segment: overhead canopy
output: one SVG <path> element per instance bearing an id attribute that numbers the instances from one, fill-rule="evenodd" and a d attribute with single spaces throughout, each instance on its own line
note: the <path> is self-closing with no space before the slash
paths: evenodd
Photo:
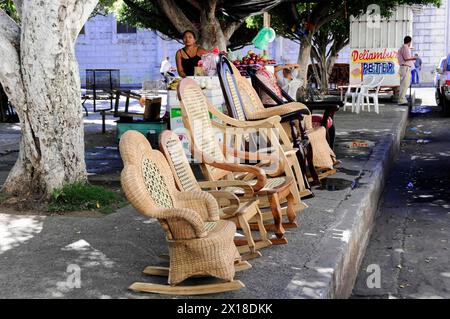
<path id="1" fill-rule="evenodd" d="M 281 3 L 287 1 L 285 0 L 232 0 L 228 0 L 223 2 L 221 6 L 222 12 L 227 15 L 236 20 L 240 20 L 244 19 L 249 16 L 258 14 L 269 10 Z"/>

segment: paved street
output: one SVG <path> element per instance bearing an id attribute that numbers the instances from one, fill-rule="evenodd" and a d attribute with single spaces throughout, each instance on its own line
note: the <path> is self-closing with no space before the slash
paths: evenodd
<path id="1" fill-rule="evenodd" d="M 337 174 L 324 181 L 324 188 L 314 190 L 316 197 L 305 201 L 310 208 L 298 213 L 297 220 L 301 227 L 287 230 L 288 244 L 262 250 L 263 257 L 251 261 L 253 269 L 239 274 L 238 278 L 245 283 L 246 288 L 235 292 L 210 296 L 208 298 L 328 298 L 341 295 L 348 296 L 356 273 L 352 262 L 342 263 L 362 255 L 361 244 L 367 240 L 366 228 L 371 224 L 388 164 L 398 146 L 406 124 L 406 108 L 382 102 L 380 114 L 364 112 L 359 114 L 341 111 L 336 114 L 336 152 L 342 163 Z M 168 252 L 161 228 L 157 222 L 139 215 L 132 207 L 128 206 L 116 213 L 97 218 L 48 216 L 0 214 L 0 287 L 0 297 L 51 298 L 163 298 L 157 295 L 132 293 L 126 289 L 135 280 L 147 282 L 165 280 L 141 275 L 145 266 L 165 263 L 156 256 Z M 88 167 L 94 168 L 104 161 L 110 163 L 118 149 L 110 147 L 87 154 Z M 67 267 L 71 265 L 78 265 L 81 269 L 82 289 L 66 289 Z M 350 147 L 354 140 L 367 140 L 367 147 Z M 96 132 L 101 128 L 97 125 L 91 128 Z M 5 127 L 5 133 L 11 131 Z"/>
<path id="2" fill-rule="evenodd" d="M 450 298 L 450 168 L 449 164 L 450 150 L 450 118 L 443 118 L 436 106 L 432 97 L 433 89 L 421 89 L 416 92 L 416 96 L 423 99 L 423 107 L 418 109 L 419 113 L 413 115 L 408 126 L 399 157 L 392 170 L 386 186 L 373 233 L 353 292 L 353 298 Z M 367 279 L 373 283 L 369 277 L 375 271 L 368 266 L 373 264 L 381 266 L 381 288 L 367 288 Z"/>

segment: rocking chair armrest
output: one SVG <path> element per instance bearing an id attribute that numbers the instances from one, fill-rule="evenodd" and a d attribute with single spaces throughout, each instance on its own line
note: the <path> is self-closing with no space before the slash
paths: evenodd
<path id="1" fill-rule="evenodd" d="M 226 191 L 215 190 L 208 191 L 208 193 L 212 195 L 216 200 L 223 213 L 227 215 L 234 215 L 237 211 L 238 210 L 240 205 L 240 201 L 238 197 L 234 194 L 230 192 Z"/>
<path id="2" fill-rule="evenodd" d="M 256 206 L 259 205 L 259 199 L 253 199 L 240 206 L 238 210 L 236 211 L 234 215 L 237 216 L 245 214 L 250 207 L 256 204 Z"/>
<path id="3" fill-rule="evenodd" d="M 275 164 L 275 167 L 269 170 L 267 169 L 264 170 L 266 174 L 271 176 L 280 174 L 280 172 L 284 172 L 284 164 L 280 156 L 277 156 L 277 153 L 265 154 L 259 151 L 257 152 L 251 152 L 234 149 L 230 148 L 223 144 L 223 150 L 225 155 L 231 155 L 238 158 L 249 161 L 253 160 L 254 161 L 262 161 L 267 163 L 262 164 L 265 166 Z M 279 148 L 276 150 L 280 150 Z"/>
<path id="4" fill-rule="evenodd" d="M 186 223 L 183 227 L 186 228 L 186 224 L 191 226 L 192 230 L 197 238 L 201 238 L 206 236 L 207 234 L 204 229 L 205 223 L 200 215 L 195 211 L 191 209 L 183 208 L 159 208 L 156 212 L 161 217 L 157 219 L 168 220 L 166 221 L 174 220 L 175 222 L 180 219 Z M 152 209 L 152 214 L 155 214 L 155 209 Z M 189 233 L 189 229 L 186 229 L 186 233 Z M 192 238 L 182 238 L 185 239 L 194 239 Z"/>
<path id="5" fill-rule="evenodd" d="M 326 102 L 305 102 L 305 104 L 311 111 L 318 110 L 323 110 L 331 112 L 336 112 L 343 106 L 343 102 L 339 101 L 328 101 Z"/>
<path id="6" fill-rule="evenodd" d="M 287 122 L 293 120 L 298 120 L 303 121 L 304 117 L 303 111 L 296 111 L 294 112 L 293 112 L 281 115 L 281 121 L 282 123 Z M 309 115 L 308 113 L 307 115 Z"/>
<path id="7" fill-rule="evenodd" d="M 298 111 L 296 112 L 299 112 L 304 115 L 309 115 L 311 114 L 310 110 L 306 104 L 302 102 L 289 102 L 282 105 L 285 106 L 294 106 L 298 107 Z"/>
<path id="8" fill-rule="evenodd" d="M 217 202 L 213 196 L 207 192 L 201 191 L 190 191 L 186 192 L 181 192 L 175 195 L 175 198 L 178 204 L 184 208 L 196 211 L 200 215 L 204 221 L 215 221 L 219 220 L 219 207 Z"/>
<path id="9" fill-rule="evenodd" d="M 204 181 L 198 182 L 198 183 L 201 188 L 208 189 L 212 189 L 216 190 L 222 188 L 230 187 L 234 187 L 241 188 L 244 192 L 244 193 L 243 197 L 248 198 L 249 198 L 253 197 L 254 193 L 253 188 L 246 182 L 238 180 L 221 180 L 217 181 Z"/>
<path id="10" fill-rule="evenodd" d="M 226 171 L 233 172 L 243 172 L 253 174 L 257 178 L 257 182 L 253 185 L 248 184 L 252 187 L 254 192 L 261 190 L 265 186 L 267 182 L 267 178 L 266 174 L 263 169 L 255 166 L 250 165 L 238 164 L 227 162 L 219 162 L 213 158 L 203 153 L 202 152 L 203 163 Z"/>
<path id="11" fill-rule="evenodd" d="M 279 116 L 273 116 L 262 120 L 250 121 L 242 121 L 231 117 L 221 112 L 215 107 L 212 105 L 208 104 L 208 110 L 210 113 L 221 121 L 230 126 L 241 128 L 269 128 L 273 127 L 275 123 L 279 123 L 281 119 Z"/>

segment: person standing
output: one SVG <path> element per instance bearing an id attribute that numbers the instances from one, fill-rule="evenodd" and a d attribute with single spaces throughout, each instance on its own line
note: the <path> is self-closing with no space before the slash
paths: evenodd
<path id="1" fill-rule="evenodd" d="M 167 57 L 161 63 L 160 72 L 161 74 L 164 78 L 165 83 L 168 83 L 169 81 L 169 77 L 167 76 L 172 76 L 173 78 L 174 74 L 170 72 L 173 70 L 172 66 L 169 60 L 171 58 Z"/>
<path id="2" fill-rule="evenodd" d="M 404 43 L 402 47 L 398 50 L 398 60 L 400 67 L 400 88 L 398 105 L 407 105 L 408 103 L 406 96 L 408 88 L 411 83 L 411 70 L 414 66 L 414 62 L 417 58 L 412 56 L 410 46 L 411 48 L 412 39 L 409 35 L 404 38 Z"/>
<path id="3" fill-rule="evenodd" d="M 415 57 L 416 59 L 414 63 L 414 68 L 412 71 L 412 83 L 414 84 L 418 84 L 420 80 L 420 74 L 422 63 L 422 61 L 417 53 L 415 53 Z"/>

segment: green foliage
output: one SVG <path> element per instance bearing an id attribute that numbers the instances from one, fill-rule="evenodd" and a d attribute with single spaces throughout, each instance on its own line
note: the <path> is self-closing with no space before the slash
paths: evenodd
<path id="1" fill-rule="evenodd" d="M 124 197 L 103 187 L 80 183 L 66 185 L 53 191 L 51 200 L 48 206 L 48 212 L 61 212 L 87 210 L 98 210 L 104 213 L 109 213 L 122 206 L 125 202 Z"/>
<path id="2" fill-rule="evenodd" d="M 0 192 L 0 204 L 1 204 L 9 198 L 10 198 L 10 195 L 9 195 L 5 193 Z"/>
<path id="3" fill-rule="evenodd" d="M 171 21 L 174 17 L 167 17 L 160 7 L 157 0 L 122 0 L 118 1 L 110 0 L 100 0 L 96 12 L 109 13 L 115 13 L 119 21 L 135 27 L 149 29 L 157 31 L 168 39 L 173 39 L 181 41 L 181 34 L 175 27 Z M 174 0 L 180 10 L 180 15 L 184 15 L 194 26 L 195 31 L 201 36 L 200 30 L 201 26 L 200 18 L 203 13 L 188 1 L 180 0 Z M 230 48 L 232 49 L 249 44 L 256 34 L 256 30 L 247 29 L 244 22 L 244 25 L 237 29 L 230 40 Z M 220 10 L 216 10 L 216 16 L 222 28 L 236 21 L 223 14 Z M 192 1 L 192 3 L 198 3 L 202 9 L 208 6 L 201 1 Z M 218 7 L 224 0 L 219 2 Z"/>
<path id="4" fill-rule="evenodd" d="M 298 42 L 302 39 L 295 31 L 295 27 L 300 22 L 311 22 L 314 27 L 315 32 L 325 24 L 332 20 L 346 20 L 352 15 L 357 17 L 365 13 L 369 5 L 375 4 L 380 7 L 380 12 L 383 17 L 388 17 L 396 6 L 401 5 L 431 5 L 440 6 L 441 0 L 382 0 L 374 2 L 373 0 L 355 0 L 339 1 L 317 0 L 319 1 L 308 3 L 303 3 L 303 1 L 297 1 L 297 4 L 288 3 L 280 5 L 271 11 L 272 17 L 272 26 L 277 33 Z"/>
<path id="5" fill-rule="evenodd" d="M 14 4 L 12 0 L 0 0 L 0 10 L 2 10 L 6 12 L 11 18 L 17 22 L 20 20 L 19 16 L 18 15 Z"/>

